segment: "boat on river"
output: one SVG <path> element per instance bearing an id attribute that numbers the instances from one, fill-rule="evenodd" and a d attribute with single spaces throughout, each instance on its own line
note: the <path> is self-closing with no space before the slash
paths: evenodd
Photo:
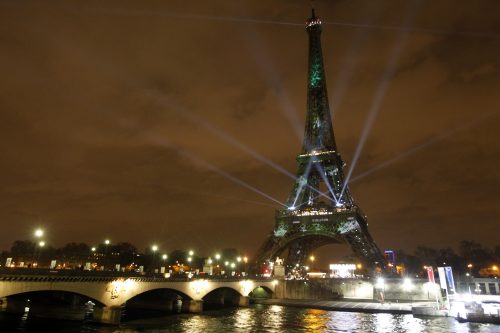
<path id="1" fill-rule="evenodd" d="M 482 302 L 472 301 L 470 302 L 464 302 L 463 311 L 458 311 L 455 318 L 460 322 L 466 322 L 487 323 L 500 325 L 500 302 L 496 301 L 484 301 Z"/>

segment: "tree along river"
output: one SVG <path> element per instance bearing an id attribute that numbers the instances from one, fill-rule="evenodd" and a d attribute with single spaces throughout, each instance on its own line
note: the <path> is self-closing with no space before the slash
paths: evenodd
<path id="1" fill-rule="evenodd" d="M 435 333 L 446 332 L 500 332 L 500 326 L 488 324 L 466 323 L 458 323 L 455 319 L 442 317 L 421 319 L 415 318 L 411 315 L 376 314 L 330 311 L 269 305 L 256 304 L 245 308 L 227 308 L 219 310 L 207 311 L 200 314 L 178 314 L 152 318 L 125 321 L 119 326 L 106 326 L 96 325 L 89 322 L 75 324 L 71 324 L 54 321 L 43 322 L 27 320 L 26 317 L 14 319 L 0 316 L 0 333 L 17 332 L 83 333 L 137 333 L 194 332 L 210 333 L 248 332 L 360 332 L 364 333 L 375 332 L 379 333 L 406 332 L 418 333 L 423 332 Z"/>

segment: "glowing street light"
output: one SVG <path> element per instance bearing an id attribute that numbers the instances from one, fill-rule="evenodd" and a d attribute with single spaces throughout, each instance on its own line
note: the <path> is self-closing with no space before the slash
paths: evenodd
<path id="1" fill-rule="evenodd" d="M 237 257 L 237 262 L 241 262 L 242 260 L 242 258 L 241 257 Z"/>
<path id="2" fill-rule="evenodd" d="M 44 234 L 44 233 L 43 229 L 38 228 L 38 229 L 35 230 L 34 234 L 36 238 L 41 238 Z"/>
<path id="3" fill-rule="evenodd" d="M 187 260 L 189 262 L 193 261 L 192 260 L 192 257 L 188 257 Z"/>
<path id="4" fill-rule="evenodd" d="M 156 245 L 152 245 L 151 249 L 152 249 L 153 252 L 156 252 L 158 250 L 158 246 Z"/>
<path id="5" fill-rule="evenodd" d="M 378 289 L 384 289 L 385 287 L 385 282 L 384 278 L 378 278 L 375 286 Z"/>
<path id="6" fill-rule="evenodd" d="M 41 247 L 44 247 L 45 245 L 45 241 L 41 241 L 37 244 Z"/>
<path id="7" fill-rule="evenodd" d="M 410 292 L 413 288 L 414 286 L 411 280 L 412 279 L 406 278 L 405 278 L 403 282 L 403 289 L 408 292 Z"/>
<path id="8" fill-rule="evenodd" d="M 245 256 L 243 259 L 243 260 L 246 264 L 248 262 L 248 258 Z"/>
<path id="9" fill-rule="evenodd" d="M 110 240 L 109 239 L 105 239 L 104 243 L 105 245 L 109 245 L 110 244 Z"/>
<path id="10" fill-rule="evenodd" d="M 188 252 L 189 256 L 193 256 L 194 255 L 194 251 L 192 250 L 191 250 Z"/>
<path id="11" fill-rule="evenodd" d="M 215 253 L 215 256 L 216 260 L 220 260 L 221 256 L 218 252 L 216 255 Z"/>
<path id="12" fill-rule="evenodd" d="M 213 262 L 211 258 L 209 257 L 207 261 L 208 264 L 212 264 Z"/>
<path id="13" fill-rule="evenodd" d="M 96 247 L 92 247 L 91 250 L 93 252 L 97 251 L 96 250 Z"/>
<path id="14" fill-rule="evenodd" d="M 314 262 L 315 260 L 315 258 L 312 254 L 309 259 L 310 259 L 310 261 Z"/>
<path id="15" fill-rule="evenodd" d="M 165 260 L 169 257 L 168 256 L 167 254 L 163 254 L 162 257 L 163 260 Z"/>

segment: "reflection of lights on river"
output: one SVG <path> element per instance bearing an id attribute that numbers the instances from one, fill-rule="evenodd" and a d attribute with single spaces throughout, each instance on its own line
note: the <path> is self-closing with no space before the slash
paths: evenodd
<path id="1" fill-rule="evenodd" d="M 368 329 L 361 329 L 358 327 L 354 327 L 352 324 L 360 321 L 360 317 L 364 315 L 364 314 L 352 312 L 342 312 L 331 311 L 327 312 L 328 317 L 328 321 L 324 324 L 327 331 L 354 332 L 369 332 L 374 330 Z"/>
<path id="2" fill-rule="evenodd" d="M 328 321 L 328 317 L 326 315 L 325 317 L 326 311 L 322 310 L 312 309 L 308 309 L 304 316 L 304 326 L 306 330 L 307 331 L 318 332 L 322 332 L 325 328 Z"/>
<path id="3" fill-rule="evenodd" d="M 397 332 L 396 328 L 394 324 L 394 319 L 395 317 L 391 314 L 383 313 L 379 313 L 374 317 L 374 321 L 376 328 L 376 332 Z"/>
<path id="4" fill-rule="evenodd" d="M 425 322 L 424 320 L 418 318 L 414 318 L 413 315 L 409 314 L 397 316 L 390 314 L 384 313 L 374 314 L 375 331 L 384 333 L 401 332 L 422 332 L 426 331 Z M 453 330 L 454 333 L 458 331 Z"/>
<path id="5" fill-rule="evenodd" d="M 234 325 L 235 328 L 241 330 L 249 331 L 255 324 L 255 313 L 252 309 L 246 308 L 239 308 L 234 315 L 235 320 Z"/>
<path id="6" fill-rule="evenodd" d="M 286 320 L 286 316 L 283 316 L 283 312 L 284 308 L 281 306 L 275 305 L 271 305 L 266 312 L 265 317 L 266 319 L 267 317 L 266 323 L 266 327 L 269 331 L 273 331 L 273 329 L 277 329 L 277 330 L 281 331 L 283 324 Z"/>
<path id="7" fill-rule="evenodd" d="M 181 331 L 184 332 L 205 332 L 207 331 L 209 327 L 213 326 L 212 322 L 212 318 L 208 316 L 202 316 L 197 315 L 193 316 L 189 316 L 185 318 L 182 322 L 181 327 L 182 327 Z"/>

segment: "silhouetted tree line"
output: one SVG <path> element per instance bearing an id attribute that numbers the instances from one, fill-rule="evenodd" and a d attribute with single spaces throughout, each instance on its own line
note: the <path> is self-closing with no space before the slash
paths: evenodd
<path id="1" fill-rule="evenodd" d="M 102 264 L 114 264 L 127 265 L 133 262 L 138 254 L 136 247 L 129 243 L 125 242 L 107 245 L 103 244 L 95 246 L 89 246 L 88 244 L 71 242 L 59 248 L 46 245 L 42 247 L 37 243 L 27 240 L 18 240 L 14 242 L 9 251 L 5 251 L 1 252 L 2 266 L 5 262 L 6 258 L 12 258 L 14 262 L 23 262 L 27 265 L 37 262 L 46 266 L 52 260 L 59 262 L 67 263 L 72 266 L 81 265 L 87 262 L 98 262 Z"/>
<path id="2" fill-rule="evenodd" d="M 3 251 L 0 255 L 0 265 L 3 266 L 7 258 L 11 258 L 16 264 L 23 262 L 25 266 L 30 266 L 36 262 L 39 267 L 48 267 L 51 260 L 56 260 L 58 264 L 66 264 L 66 267 L 73 268 L 81 268 L 88 262 L 93 263 L 97 263 L 99 267 L 103 266 L 107 269 L 113 269 L 118 263 L 121 267 L 126 267 L 132 264 L 136 267 L 143 266 L 145 270 L 150 270 L 171 265 L 184 265 L 196 268 L 201 268 L 206 258 L 196 254 L 189 256 L 189 251 L 179 250 L 174 250 L 168 253 L 160 251 L 153 251 L 151 247 L 146 248 L 143 252 L 139 252 L 135 246 L 129 243 L 125 242 L 114 244 L 101 244 L 93 246 L 83 243 L 79 243 L 71 242 L 59 248 L 46 245 L 42 247 L 39 244 L 29 240 L 16 240 L 8 251 Z M 226 249 L 220 252 L 222 260 L 235 260 L 239 252 L 235 249 Z M 166 253 L 167 257 L 163 257 Z"/>
<path id="3" fill-rule="evenodd" d="M 126 242 L 106 245 L 100 244 L 94 247 L 84 243 L 69 243 L 59 248 L 48 246 L 41 247 L 36 243 L 28 240 L 24 241 L 19 240 L 14 242 L 9 251 L 3 251 L 0 256 L 1 260 L 0 265 L 4 266 L 6 258 L 12 258 L 16 263 L 23 262 L 27 265 L 34 262 L 38 262 L 40 266 L 48 266 L 51 260 L 55 260 L 59 263 L 65 263 L 71 267 L 78 267 L 88 262 L 111 268 L 120 263 L 121 268 L 133 263 L 138 266 L 143 266 L 147 269 L 170 265 L 183 264 L 197 268 L 201 268 L 206 258 L 198 255 L 189 256 L 188 251 L 180 250 L 174 250 L 168 253 L 165 260 L 161 251 L 153 251 L 147 247 L 143 252 L 139 252 L 135 246 Z M 452 266 L 455 273 L 460 274 L 470 273 L 477 276 L 480 269 L 500 264 L 500 245 L 493 248 L 486 247 L 477 242 L 469 240 L 464 240 L 459 243 L 458 252 L 449 247 L 437 249 L 425 246 L 417 246 L 413 253 L 402 250 L 396 251 L 396 263 L 403 266 L 407 275 L 420 276 L 425 277 L 425 271 L 424 266 Z M 237 249 L 226 249 L 221 252 L 221 263 L 226 260 L 234 261 L 238 254 Z M 191 257 L 191 263 L 187 262 L 187 257 Z"/>
<path id="4" fill-rule="evenodd" d="M 425 271 L 424 266 L 431 266 L 435 267 L 442 266 L 451 266 L 456 274 L 461 274 L 470 273 L 476 276 L 480 269 L 500 264 L 500 245 L 493 248 L 485 247 L 477 242 L 469 240 L 464 240 L 459 243 L 458 249 L 458 253 L 449 247 L 437 249 L 425 246 L 418 246 L 412 254 L 402 250 L 396 251 L 396 261 L 398 265 L 403 264 L 406 274 L 413 275 L 425 276 Z"/>

